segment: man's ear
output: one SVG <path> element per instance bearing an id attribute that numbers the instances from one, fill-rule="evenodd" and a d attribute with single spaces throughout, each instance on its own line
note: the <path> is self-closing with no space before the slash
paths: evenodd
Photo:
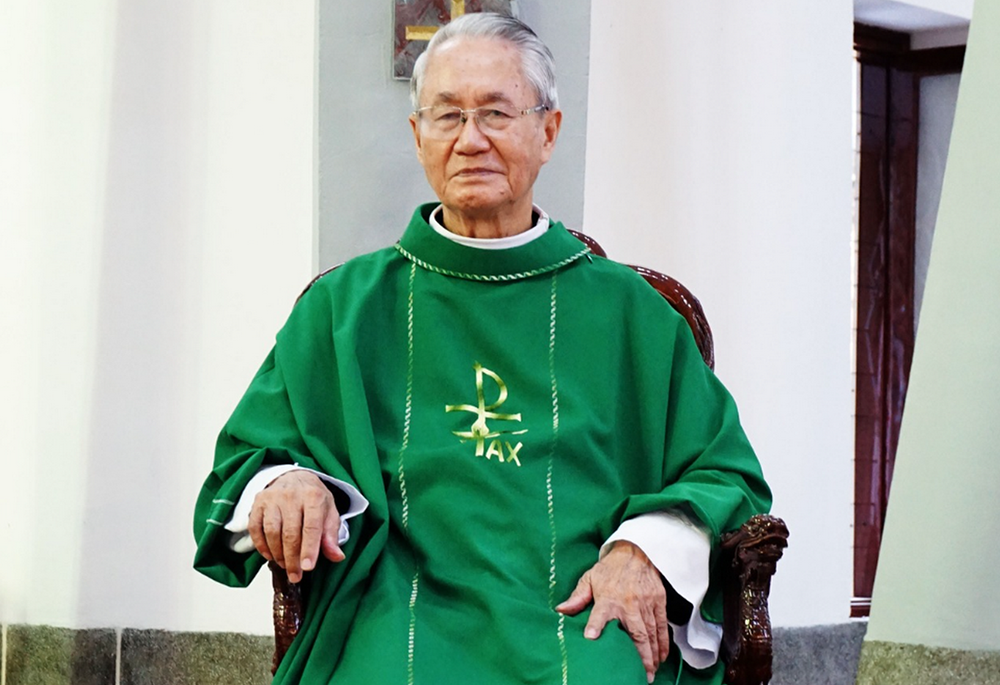
<path id="1" fill-rule="evenodd" d="M 545 120 L 543 126 L 543 135 L 544 133 L 542 160 L 544 163 L 548 161 L 554 149 L 559 132 L 561 128 L 562 114 L 561 110 L 557 109 L 545 113 Z"/>
<path id="2" fill-rule="evenodd" d="M 417 157 L 419 162 L 423 165 L 422 150 L 422 141 L 420 133 L 419 122 L 416 114 L 410 114 L 409 121 L 413 132 L 415 143 Z"/>

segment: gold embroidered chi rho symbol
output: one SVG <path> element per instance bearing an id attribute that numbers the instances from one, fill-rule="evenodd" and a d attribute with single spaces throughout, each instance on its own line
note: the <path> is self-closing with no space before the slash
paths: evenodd
<path id="1" fill-rule="evenodd" d="M 461 438 L 463 442 L 472 441 L 476 443 L 475 456 L 485 456 L 488 460 L 497 455 L 499 462 L 511 462 L 521 466 L 518 454 L 523 445 L 520 441 L 513 447 L 509 441 L 499 439 L 504 435 L 520 435 L 526 433 L 527 429 L 514 431 L 493 429 L 487 423 L 487 419 L 499 421 L 521 421 L 521 414 L 500 413 L 496 411 L 508 398 L 507 386 L 497 374 L 476 362 L 473 367 L 476 373 L 477 405 L 462 404 L 445 406 L 445 412 L 465 411 L 473 413 L 477 416 L 469 431 L 453 431 L 453 434 Z M 487 406 L 485 398 L 484 376 L 488 376 L 496 383 L 499 393 L 496 401 Z M 487 440 L 491 440 L 489 446 L 485 445 Z"/>

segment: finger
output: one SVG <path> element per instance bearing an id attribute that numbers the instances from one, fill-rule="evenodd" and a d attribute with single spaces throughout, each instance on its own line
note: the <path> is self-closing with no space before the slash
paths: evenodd
<path id="1" fill-rule="evenodd" d="M 595 640 L 599 638 L 608 622 L 619 617 L 614 614 L 611 603 L 605 602 L 596 602 L 591 612 L 584 630 L 584 636 L 588 639 Z"/>
<path id="2" fill-rule="evenodd" d="M 344 560 L 345 556 L 338 543 L 340 527 L 340 516 L 335 506 L 332 506 L 328 512 L 324 526 L 322 538 L 322 552 L 330 561 L 337 562 Z"/>
<path id="3" fill-rule="evenodd" d="M 590 604 L 593 600 L 593 593 L 588 571 L 581 578 L 570 597 L 555 607 L 555 610 L 566 615 L 575 616 Z"/>
<path id="4" fill-rule="evenodd" d="M 324 531 L 326 512 L 321 501 L 320 506 L 308 506 L 304 508 L 302 519 L 301 539 L 299 552 L 300 558 L 300 566 L 303 571 L 311 571 L 315 566 Z"/>
<path id="5" fill-rule="evenodd" d="M 642 615 L 646 629 L 651 658 L 654 672 L 661 662 L 660 656 L 659 631 L 656 622 L 655 612 L 648 606 L 646 606 Z"/>
<path id="6" fill-rule="evenodd" d="M 336 563 L 342 561 L 346 558 L 344 553 L 341 549 L 337 542 L 336 536 L 324 532 L 322 546 L 322 552 L 325 557 L 331 561 Z"/>
<path id="7" fill-rule="evenodd" d="M 644 622 L 639 618 L 636 622 L 632 616 L 633 620 L 625 619 L 622 622 L 626 630 L 632 639 L 639 653 L 644 668 L 648 674 L 655 674 L 656 667 L 650 642 L 650 638 Z"/>
<path id="8" fill-rule="evenodd" d="M 263 528 L 263 507 L 255 503 L 250 512 L 248 527 L 248 531 L 256 549 L 267 561 L 272 561 L 273 557 L 267 544 Z"/>
<path id="9" fill-rule="evenodd" d="M 300 582 L 302 574 L 300 555 L 302 538 L 302 510 L 297 508 L 282 516 L 281 542 L 286 570 L 290 581 L 294 583 Z"/>
<path id="10" fill-rule="evenodd" d="M 662 602 L 656 602 L 654 609 L 659 648 L 660 663 L 663 663 L 668 658 L 670 647 L 670 641 L 669 626 L 667 616 L 666 598 L 665 593 Z"/>
<path id="11" fill-rule="evenodd" d="M 265 543 L 276 563 L 283 568 L 286 568 L 284 558 L 284 553 L 281 541 L 282 525 L 282 519 L 280 509 L 272 505 L 264 507 L 262 527 L 265 538 Z"/>

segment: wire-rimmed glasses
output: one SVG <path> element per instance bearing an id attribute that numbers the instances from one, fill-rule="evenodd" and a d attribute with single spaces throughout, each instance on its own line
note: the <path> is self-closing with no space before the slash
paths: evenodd
<path id="1" fill-rule="evenodd" d="M 420 121 L 423 134 L 434 139 L 447 140 L 457 136 L 463 125 L 472 117 L 481 132 L 489 136 L 503 135 L 517 119 L 523 116 L 548 110 L 549 106 L 542 104 L 519 111 L 502 105 L 465 109 L 456 106 L 436 105 L 417 109 L 414 113 Z"/>

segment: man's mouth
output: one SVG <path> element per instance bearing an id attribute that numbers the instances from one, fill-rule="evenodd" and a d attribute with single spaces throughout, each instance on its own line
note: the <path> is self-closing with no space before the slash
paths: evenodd
<path id="1" fill-rule="evenodd" d="M 481 167 L 475 167 L 473 168 L 463 169 L 456 174 L 457 176 L 464 177 L 472 177 L 500 173 L 495 170 Z"/>

